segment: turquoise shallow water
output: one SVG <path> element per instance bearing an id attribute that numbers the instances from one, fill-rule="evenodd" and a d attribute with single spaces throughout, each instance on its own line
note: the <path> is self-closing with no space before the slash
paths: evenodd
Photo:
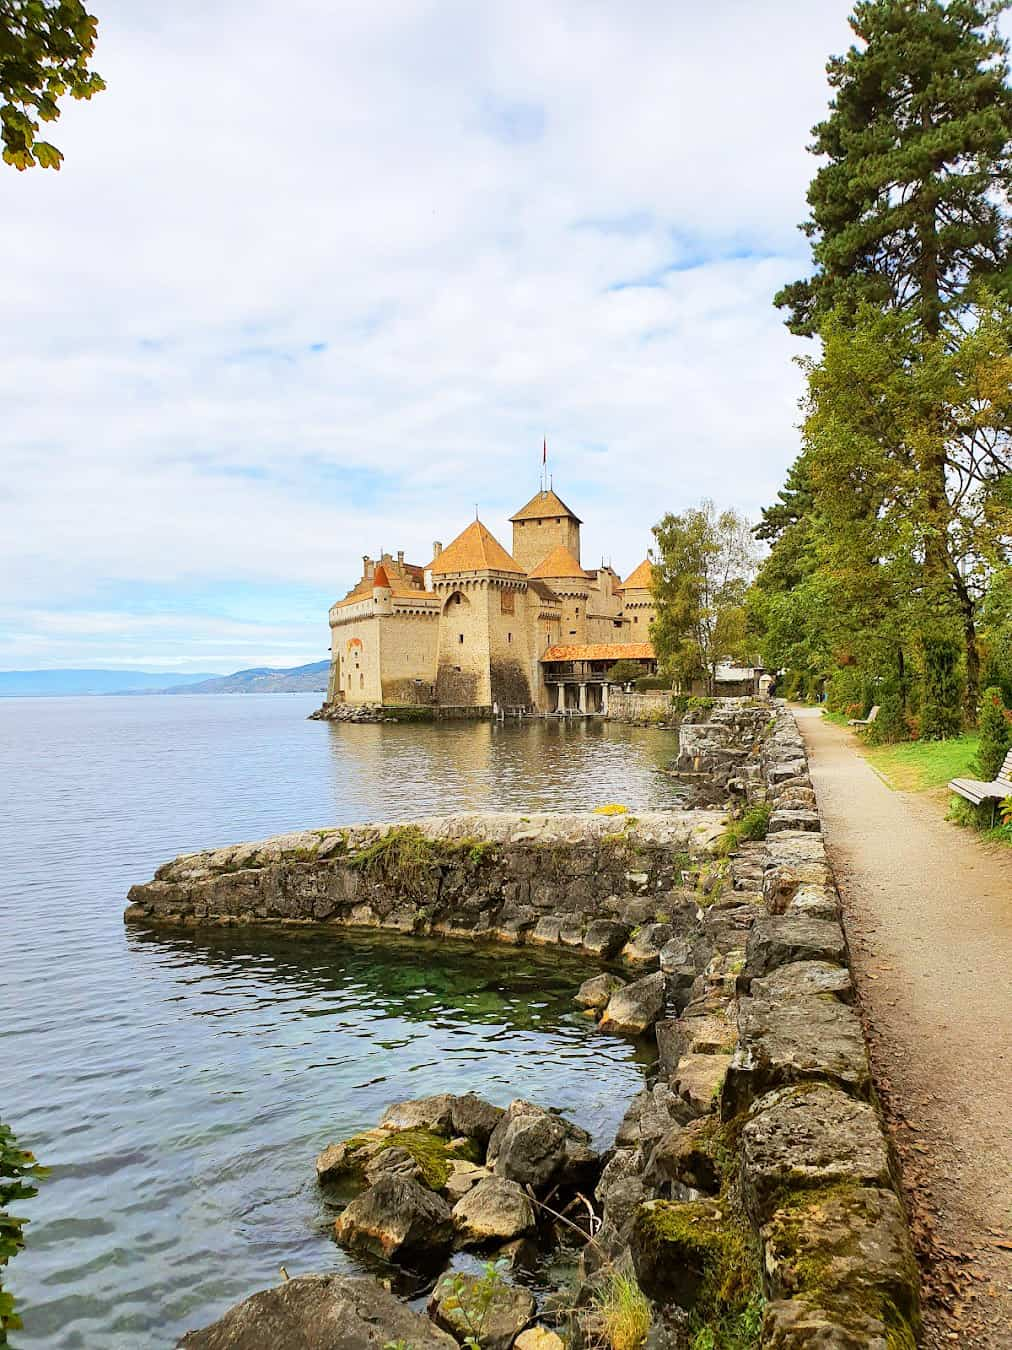
<path id="1" fill-rule="evenodd" d="M 344 1266 L 313 1178 L 313 1158 L 325 1142 L 372 1123 L 392 1099 L 471 1087 L 499 1103 L 521 1094 L 567 1111 L 606 1143 L 643 1073 L 631 1045 L 602 1036 L 572 1009 L 571 996 L 587 968 L 505 951 L 408 942 L 221 934 L 170 936 L 128 932 L 120 921 L 126 888 L 177 852 L 309 826 L 472 808 L 580 809 L 617 799 L 637 809 L 675 805 L 669 782 L 655 771 L 674 756 L 667 733 L 598 726 L 333 726 L 306 721 L 314 696 L 178 697 L 0 700 L 0 931 L 4 972 L 0 1048 L 4 1070 L 1 1114 L 54 1171 L 37 1199 L 20 1206 L 31 1219 L 28 1247 L 9 1268 L 9 1284 L 21 1301 L 27 1328 L 11 1337 L 15 1347 L 162 1347 L 279 1274 Z"/>

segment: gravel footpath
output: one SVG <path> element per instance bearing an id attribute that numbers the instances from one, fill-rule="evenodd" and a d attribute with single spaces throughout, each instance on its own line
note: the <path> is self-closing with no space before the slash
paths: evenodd
<path id="1" fill-rule="evenodd" d="M 903 1167 L 904 1183 L 924 1278 L 926 1346 L 1012 1347 L 1012 855 L 943 820 L 938 801 L 889 789 L 858 751 L 853 734 L 823 720 L 817 709 L 795 709 L 807 747 L 829 851 L 843 899 L 846 924 L 880 1096 Z"/>

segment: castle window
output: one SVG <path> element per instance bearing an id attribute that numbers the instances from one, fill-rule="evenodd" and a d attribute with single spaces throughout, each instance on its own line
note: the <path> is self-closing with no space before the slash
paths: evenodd
<path id="1" fill-rule="evenodd" d="M 507 634 L 507 639 L 508 643 L 512 643 L 512 633 L 510 632 L 508 633 Z"/>
<path id="2" fill-rule="evenodd" d="M 556 518 L 555 523 L 557 524 L 561 524 L 561 518 Z"/>
<path id="3" fill-rule="evenodd" d="M 465 640 L 465 636 L 462 632 L 460 635 L 459 633 L 459 643 L 463 644 Z"/>
<path id="4" fill-rule="evenodd" d="M 360 690 L 364 688 L 364 675 L 360 673 Z"/>
<path id="5" fill-rule="evenodd" d="M 503 590 L 500 592 L 501 600 L 501 614 L 515 614 L 515 592 L 512 590 Z"/>

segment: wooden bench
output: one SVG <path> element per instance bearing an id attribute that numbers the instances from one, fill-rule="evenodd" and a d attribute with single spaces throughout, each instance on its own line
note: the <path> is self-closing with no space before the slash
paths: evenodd
<path id="1" fill-rule="evenodd" d="M 847 722 L 849 726 L 870 726 L 876 719 L 880 710 L 878 705 L 874 705 L 871 709 L 868 717 L 860 719 L 851 719 Z"/>
<path id="2" fill-rule="evenodd" d="M 992 808 L 992 826 L 994 822 L 997 802 L 1007 797 L 1012 797 L 1012 749 L 1006 756 L 996 778 L 989 782 L 966 779 L 955 779 L 949 782 L 948 788 L 974 805 L 979 805 L 989 799 L 995 803 Z"/>

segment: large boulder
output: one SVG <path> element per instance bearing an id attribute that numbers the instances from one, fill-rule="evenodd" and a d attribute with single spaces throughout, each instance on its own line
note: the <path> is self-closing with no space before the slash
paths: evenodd
<path id="1" fill-rule="evenodd" d="M 900 1202 L 892 1191 L 843 1185 L 812 1193 L 810 1198 L 797 1199 L 777 1210 L 760 1231 L 765 1278 L 771 1299 L 815 1297 L 822 1303 L 851 1308 L 879 1321 L 895 1320 L 897 1316 L 906 1322 L 911 1345 L 919 1322 L 919 1280 L 906 1219 Z M 908 1343 L 897 1336 L 897 1344 Z"/>
<path id="2" fill-rule="evenodd" d="M 482 1350 L 510 1350 L 518 1336 L 533 1319 L 536 1301 L 529 1291 L 484 1276 L 447 1272 L 436 1284 L 428 1305 L 430 1315 L 438 1326 L 450 1332 L 462 1343 L 471 1340 L 480 1344 Z"/>
<path id="3" fill-rule="evenodd" d="M 621 952 L 622 959 L 630 965 L 658 967 L 661 949 L 674 937 L 674 930 L 671 924 L 666 922 L 654 922 L 643 925 L 632 936 Z"/>
<path id="4" fill-rule="evenodd" d="M 607 919 L 600 919 L 590 923 L 583 935 L 582 945 L 587 952 L 604 960 L 611 959 L 621 950 L 629 935 L 629 928 L 625 923 Z"/>
<path id="5" fill-rule="evenodd" d="M 536 1225 L 534 1209 L 528 1196 L 518 1183 L 500 1176 L 490 1176 L 481 1180 L 454 1205 L 452 1216 L 458 1231 L 458 1244 L 464 1246 L 478 1246 L 493 1242 L 504 1242 L 532 1233 Z"/>
<path id="6" fill-rule="evenodd" d="M 616 975 L 605 972 L 586 980 L 580 987 L 573 1000 L 580 1006 L 592 1010 L 602 1010 L 607 1004 L 614 993 L 625 986 L 626 981 Z"/>
<path id="7" fill-rule="evenodd" d="M 661 1137 L 652 1152 L 644 1174 L 647 1183 L 656 1187 L 667 1182 L 709 1195 L 715 1195 L 720 1189 L 721 1175 L 717 1160 L 718 1140 L 712 1119 L 703 1117 L 683 1126 L 674 1126 Z"/>
<path id="8" fill-rule="evenodd" d="M 427 1262 L 446 1252 L 452 1245 L 454 1229 L 450 1207 L 443 1199 L 412 1180 L 387 1174 L 354 1200 L 335 1221 L 334 1230 L 336 1239 L 341 1245 L 390 1260 L 394 1258 Z"/>
<path id="9" fill-rule="evenodd" d="M 187 1333 L 178 1344 L 179 1350 L 264 1350 L 270 1347 L 287 1350 L 382 1350 L 392 1342 L 411 1346 L 413 1350 L 458 1350 L 457 1342 L 372 1279 L 325 1274 L 301 1276 L 255 1294 L 227 1311 L 219 1320 L 204 1329 Z"/>
<path id="10" fill-rule="evenodd" d="M 740 1050 L 732 1057 L 722 1101 L 722 1112 L 727 1119 L 773 1088 L 821 1080 L 834 1084 L 855 1096 L 870 1099 L 871 1077 L 862 1026 L 853 1008 L 835 999 L 815 997 L 788 999 L 741 998 L 739 1005 Z"/>
<path id="11" fill-rule="evenodd" d="M 770 1001 L 819 995 L 831 995 L 849 1003 L 854 1001 L 855 993 L 853 982 L 847 967 L 823 961 L 806 960 L 792 963 L 780 967 L 766 976 L 751 980 L 750 993 L 754 996 Z"/>
<path id="12" fill-rule="evenodd" d="M 638 1282 L 648 1297 L 655 1301 L 674 1303 L 691 1310 L 705 1283 L 712 1285 L 719 1281 L 726 1263 L 728 1246 L 733 1240 L 723 1210 L 716 1202 L 710 1200 L 682 1203 L 654 1200 L 640 1206 L 633 1226 L 630 1247 Z"/>
<path id="13" fill-rule="evenodd" d="M 672 1087 L 677 1094 L 697 1116 L 705 1115 L 719 1110 L 724 1082 L 731 1062 L 731 1056 L 726 1053 L 689 1053 L 680 1059 L 672 1076 Z"/>
<path id="14" fill-rule="evenodd" d="M 839 923 L 830 920 L 810 918 L 802 914 L 765 915 L 755 923 L 749 935 L 746 950 L 748 975 L 762 976 L 788 963 L 803 961 L 819 961 L 842 965 L 847 964 L 847 950 L 843 929 Z"/>
<path id="15" fill-rule="evenodd" d="M 746 1206 L 757 1227 L 768 1220 L 784 1194 L 842 1184 L 888 1188 L 892 1183 L 885 1139 L 874 1107 L 827 1085 L 813 1084 L 774 1092 L 755 1103 L 742 1132 L 742 1191 Z"/>
<path id="16" fill-rule="evenodd" d="M 453 1094 L 442 1093 L 425 1098 L 409 1100 L 393 1104 L 387 1108 L 380 1120 L 380 1128 L 389 1130 L 424 1129 L 443 1134 L 449 1133 L 452 1126 Z"/>
<path id="17" fill-rule="evenodd" d="M 452 1098 L 451 1107 L 451 1126 L 454 1134 L 471 1139 L 485 1147 L 495 1127 L 504 1114 L 503 1108 L 490 1104 L 472 1092 Z"/>
<path id="18" fill-rule="evenodd" d="M 602 1029 L 621 1034 L 644 1035 L 663 1016 L 666 992 L 664 975 L 659 970 L 624 987 L 613 994 L 606 1007 L 600 1024 Z"/>
<path id="19" fill-rule="evenodd" d="M 762 1330 L 762 1345 L 765 1350 L 832 1350 L 895 1350 L 900 1344 L 883 1321 L 871 1317 L 852 1307 L 827 1309 L 805 1299 L 771 1301 L 766 1306 Z"/>
<path id="20" fill-rule="evenodd" d="M 599 1163 L 599 1155 L 590 1147 L 590 1136 L 586 1131 L 532 1103 L 517 1099 L 510 1105 L 490 1137 L 486 1162 L 497 1176 L 539 1189 L 555 1184 L 583 1186 L 591 1179 Z"/>

